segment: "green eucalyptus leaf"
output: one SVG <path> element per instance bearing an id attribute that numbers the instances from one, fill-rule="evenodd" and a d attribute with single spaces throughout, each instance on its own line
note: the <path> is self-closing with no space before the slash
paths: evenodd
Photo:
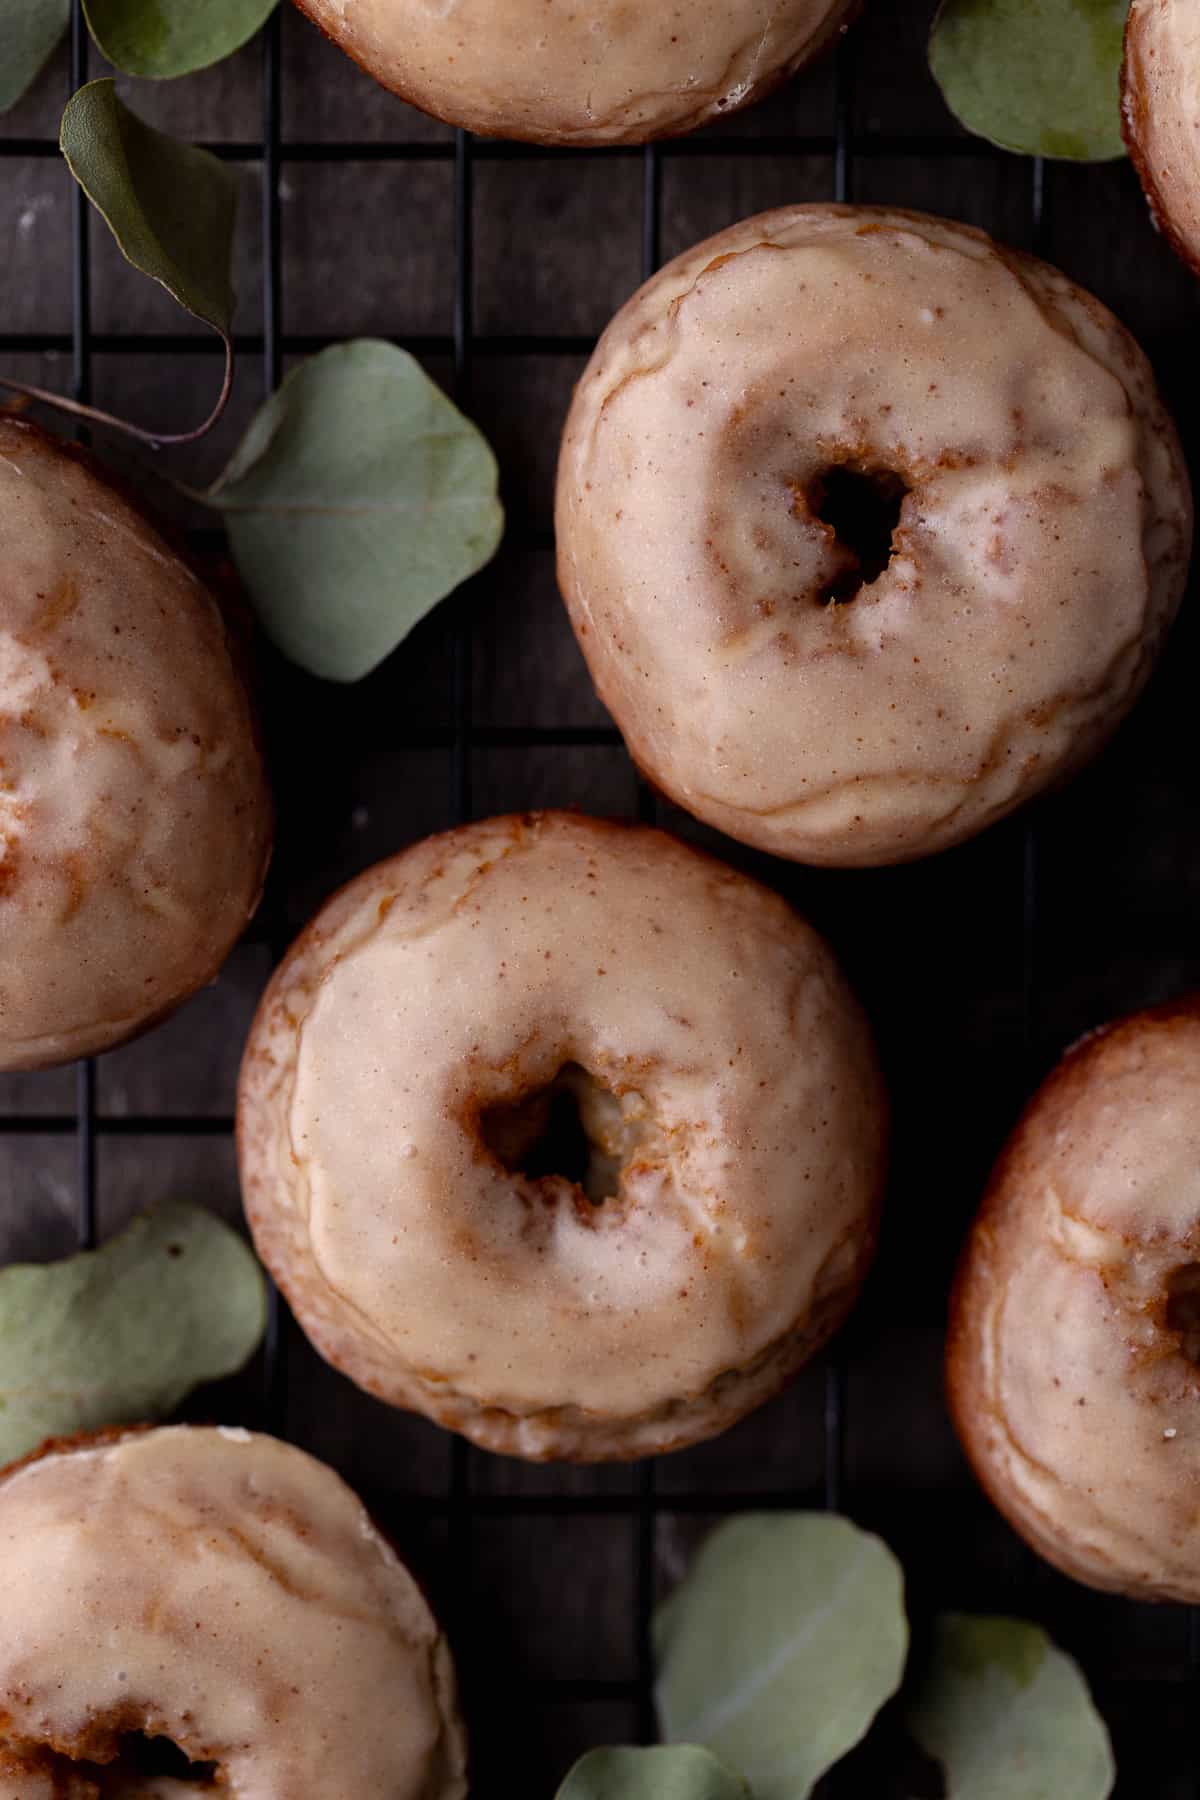
<path id="1" fill-rule="evenodd" d="M 70 0 L 0 0 L 0 114 L 9 110 L 31 86 L 65 34 L 70 19 Z"/>
<path id="2" fill-rule="evenodd" d="M 906 1708 L 907 1727 L 924 1751 L 944 1767 L 947 1800 L 1107 1800 L 1116 1779 L 1108 1731 L 1096 1712 L 1079 1667 L 1036 1626 L 1017 1619 L 946 1614 L 935 1621 L 931 1661 Z"/>
<path id="3" fill-rule="evenodd" d="M 241 48 L 261 27 L 279 0 L 82 0 L 90 32 L 108 61 L 130 75 L 159 79 L 181 76 L 217 63 Z"/>
<path id="4" fill-rule="evenodd" d="M 438 602 L 492 558 L 504 529 L 495 459 L 485 439 L 406 352 L 380 340 L 360 340 L 328 349 L 298 367 L 261 409 L 228 467 L 205 498 L 222 511 L 240 574 L 266 632 L 287 657 L 316 675 L 346 682 L 361 678 L 385 658 Z"/>
<path id="5" fill-rule="evenodd" d="M 1119 85 L 1123 35 L 1129 0 L 943 0 L 931 30 L 929 64 L 950 109 L 967 129 L 1006 149 L 1026 154 L 1085 161 L 1111 160 L 1123 154 Z"/>
<path id="6" fill-rule="evenodd" d="M 165 1416 L 198 1384 L 234 1373 L 253 1355 L 266 1326 L 266 1285 L 259 1266 L 240 1236 L 205 1209 L 171 1202 L 138 1219 L 100 1249 L 46 1265 L 12 1265 L 0 1271 L 0 1464 L 19 1458 L 49 1437 Z"/>
<path id="7" fill-rule="evenodd" d="M 571 1769 L 555 1800 L 751 1800 L 747 1784 L 705 1750 L 695 1746 L 672 1746 L 646 1749 L 630 1748 L 599 1749 L 588 1753 Z"/>
<path id="8" fill-rule="evenodd" d="M 864 1736 L 876 1713 L 900 1684 L 908 1643 L 901 1570 L 882 1541 L 833 1514 L 744 1515 L 720 1527 L 706 1540 L 690 1572 L 656 1616 L 657 1702 L 665 1738 L 702 1744 L 748 1780 L 757 1800 L 804 1800 L 821 1776 Z"/>
<path id="9" fill-rule="evenodd" d="M 222 414 L 232 386 L 232 246 L 237 200 L 237 180 L 229 168 L 208 152 L 181 142 L 146 125 L 118 97 L 111 78 L 88 83 L 69 101 L 61 123 L 60 143 L 71 172 L 108 225 L 126 260 L 164 286 L 179 304 L 218 333 L 225 344 L 225 374 L 220 394 L 210 417 L 198 428 L 182 433 L 155 433 L 31 387 L 21 390 L 68 411 L 117 428 L 153 444 L 190 442 L 206 433 Z"/>
<path id="10" fill-rule="evenodd" d="M 88 83 L 73 96 L 64 112 L 60 137 L 62 151 L 73 174 L 109 226 L 125 258 L 162 284 L 185 309 L 227 337 L 234 307 L 231 266 L 237 187 L 233 171 L 209 152 L 181 142 L 148 126 L 119 99 L 112 78 Z"/>

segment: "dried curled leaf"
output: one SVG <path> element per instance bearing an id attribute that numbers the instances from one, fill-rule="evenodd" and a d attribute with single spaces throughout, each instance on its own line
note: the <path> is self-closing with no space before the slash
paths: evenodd
<path id="1" fill-rule="evenodd" d="M 741 1516 L 717 1529 L 705 1543 L 687 1577 L 656 1616 L 655 1640 L 659 1669 L 656 1697 L 665 1738 L 702 1744 L 747 1779 L 757 1800 L 804 1800 L 824 1773 L 863 1737 L 875 1715 L 900 1684 L 908 1645 L 901 1570 L 882 1541 L 835 1515 L 795 1513 Z"/>
<path id="2" fill-rule="evenodd" d="M 222 511 L 239 571 L 266 632 L 286 656 L 314 674 L 341 681 L 356 681 L 383 660 L 439 601 L 492 558 L 504 529 L 495 458 L 480 431 L 461 414 L 408 353 L 380 340 L 360 340 L 327 349 L 293 371 L 256 417 L 227 469 L 205 498 Z"/>
<path id="3" fill-rule="evenodd" d="M 1012 152 L 1091 162 L 1113 159 L 1124 154 L 1121 130 L 1119 80 L 1128 0 L 943 0 L 930 33 L 930 67 L 952 112 L 967 129 Z"/>
<path id="4" fill-rule="evenodd" d="M 1017 1619 L 946 1614 L 935 1622 L 931 1660 L 906 1709 L 908 1729 L 924 1751 L 944 1768 L 947 1800 L 1108 1800 L 1116 1775 L 1107 1729 L 1094 1709 L 1084 1678 L 1073 1660 L 1053 1645 L 1041 1628 Z"/>
<path id="5" fill-rule="evenodd" d="M 157 79 L 175 78 L 212 65 L 233 54 L 253 37 L 278 4 L 276 0 L 172 0 L 82 0 L 90 32 L 104 55 L 118 68 L 132 75 Z"/>
<path id="6" fill-rule="evenodd" d="M 33 83 L 65 35 L 70 17 L 70 0 L 0 0 L 0 113 L 6 112 L 18 101 Z"/>
<path id="7" fill-rule="evenodd" d="M 241 1237 L 210 1213 L 193 1206 L 172 1202 L 139 1219 L 102 1248 L 47 1265 L 12 1265 L 0 1271 L 0 1465 L 20 1457 L 50 1437 L 165 1416 L 197 1385 L 235 1372 L 253 1355 L 266 1327 L 266 1289 L 262 1271 Z"/>
<path id="8" fill-rule="evenodd" d="M 590 1751 L 574 1766 L 559 1790 L 555 1800 L 750 1800 L 750 1791 L 745 1782 L 718 1762 L 710 1753 L 693 1745 L 642 1749 L 625 1747 Z"/>

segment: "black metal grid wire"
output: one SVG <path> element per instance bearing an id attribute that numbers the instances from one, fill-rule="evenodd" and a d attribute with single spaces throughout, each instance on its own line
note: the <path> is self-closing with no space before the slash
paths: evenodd
<path id="1" fill-rule="evenodd" d="M 560 157 L 639 160 L 642 172 L 642 264 L 648 277 L 661 263 L 663 163 L 696 155 L 745 158 L 804 155 L 829 159 L 831 199 L 851 200 L 856 162 L 869 157 L 945 155 L 948 140 L 930 134 L 855 133 L 852 122 L 853 42 L 837 51 L 835 130 L 830 134 L 686 139 L 658 146 L 565 151 L 474 138 L 460 130 L 450 142 L 282 142 L 280 20 L 277 13 L 263 33 L 262 139 L 210 145 L 226 160 L 261 164 L 262 314 L 260 331 L 240 331 L 234 342 L 239 353 L 262 355 L 266 393 L 278 386 L 285 356 L 316 351 L 331 339 L 282 331 L 280 183 L 285 164 L 335 161 L 453 163 L 455 275 L 452 335 L 405 336 L 413 353 L 449 357 L 457 400 L 469 411 L 474 364 L 480 359 L 532 354 L 577 356 L 589 352 L 593 340 L 571 334 L 479 334 L 473 315 L 474 175 L 479 162 L 537 162 Z M 654 1463 L 641 1465 L 629 1493 L 513 1493 L 477 1491 L 472 1479 L 475 1451 L 454 1437 L 446 1492 L 403 1501 L 406 1511 L 446 1521 L 451 1576 L 448 1609 L 465 1682 L 469 1721 L 474 1678 L 467 1631 L 473 1523 L 490 1517 L 615 1517 L 628 1520 L 635 1541 L 629 1612 L 635 1648 L 632 1679 L 549 1679 L 527 1683 L 541 1702 L 613 1699 L 633 1703 L 642 1740 L 655 1737 L 650 1619 L 655 1596 L 657 1523 L 661 1512 L 706 1516 L 795 1505 L 800 1496 L 789 1491 L 657 1491 Z M 472 717 L 472 644 L 461 617 L 453 632 L 451 725 L 397 726 L 388 739 L 393 749 L 440 748 L 450 751 L 449 814 L 460 821 L 473 816 L 472 753 L 489 748 L 615 746 L 622 742 L 613 728 L 480 727 Z M 228 1137 L 232 1118 L 179 1114 L 105 1116 L 97 1112 L 95 1064 L 89 1060 L 77 1068 L 74 1113 L 0 1115 L 0 1135 L 74 1136 L 76 1155 L 77 1240 L 83 1248 L 96 1242 L 97 1138 Z M 128 349 L 133 339 L 91 330 L 88 202 L 72 188 L 72 332 L 0 333 L 0 352 L 69 352 L 74 397 L 89 399 L 93 353 Z M 1037 1071 L 1039 883 L 1036 821 L 1018 835 L 1023 1039 L 1030 1072 Z M 853 1506 L 846 1475 L 847 1385 L 844 1365 L 836 1347 L 825 1363 L 822 1501 L 827 1508 Z M 259 1421 L 267 1429 L 285 1431 L 287 1321 L 279 1296 L 273 1293 Z M 1046 238 L 1045 170 L 1039 160 L 1031 166 L 1027 200 L 1027 247 L 1039 251 Z M 220 353 L 215 338 L 160 332 L 136 340 L 138 350 L 192 356 Z M 71 26 L 70 91 L 88 77 L 88 39 L 79 0 L 74 0 Z M 58 146 L 47 138 L 0 139 L 0 157 L 56 157 Z M 1189 1665 L 1192 1682 L 1200 1685 L 1200 1612 L 1190 1619 Z M 987 159 L 995 153 L 980 140 L 954 138 L 953 156 Z M 264 931 L 277 957 L 285 946 L 281 922 L 267 917 Z M 642 786 L 638 809 L 653 818 L 657 803 Z M 835 1774 L 821 1792 L 855 1791 Z M 544 531 L 524 538 L 531 547 L 549 548 Z M 1200 1773 L 1187 1791 L 1200 1796 Z"/>

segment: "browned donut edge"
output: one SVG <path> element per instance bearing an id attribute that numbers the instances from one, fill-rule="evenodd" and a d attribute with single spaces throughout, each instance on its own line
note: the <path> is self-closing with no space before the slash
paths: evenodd
<path id="1" fill-rule="evenodd" d="M 240 685 L 246 701 L 253 745 L 257 755 L 265 825 L 262 855 L 253 893 L 241 930 L 251 923 L 262 898 L 274 848 L 276 811 L 270 779 L 265 735 L 256 696 L 249 606 L 232 565 L 225 561 L 215 570 L 198 558 L 180 530 L 160 515 L 124 475 L 111 470 L 92 450 L 8 409 L 0 408 L 0 420 L 6 429 L 16 429 L 49 450 L 81 465 L 97 482 L 113 491 L 164 548 L 189 569 L 217 608 L 235 681 Z M 78 1036 L 68 1057 L 57 1054 L 8 1062 L 0 1053 L 0 1071 L 34 1071 L 114 1049 L 157 1027 L 217 977 L 240 936 L 240 930 L 217 959 L 205 962 L 183 990 L 166 1005 L 132 1023 L 128 1020 Z"/>
<path id="2" fill-rule="evenodd" d="M 1006 1421 L 994 1409 L 978 1376 L 980 1357 L 975 1323 L 982 1310 L 981 1301 L 994 1278 L 991 1263 L 991 1237 L 1000 1228 L 1026 1161 L 1036 1161 L 1041 1112 L 1048 1101 L 1068 1104 L 1091 1083 L 1093 1066 L 1103 1048 L 1117 1037 L 1150 1037 L 1176 1020 L 1200 1024 L 1200 992 L 1136 1012 L 1093 1029 L 1069 1047 L 1026 1104 L 994 1166 L 960 1254 L 950 1294 L 945 1357 L 945 1390 L 951 1421 L 976 1480 L 998 1512 L 1046 1561 L 1082 1584 L 1145 1601 L 1157 1598 L 1119 1573 L 1106 1580 L 1097 1574 L 1094 1562 L 1075 1558 L 1069 1545 L 1028 1508 L 1014 1500 L 992 1464 L 984 1420 L 990 1417 L 1001 1434 L 1008 1436 Z M 1200 1601 L 1200 1592 L 1182 1599 Z"/>
<path id="3" fill-rule="evenodd" d="M 385 1404 L 421 1415 L 490 1451 L 528 1461 L 588 1464 L 631 1461 L 686 1448 L 722 1433 L 780 1392 L 836 1331 L 853 1308 L 876 1252 L 887 1174 L 885 1153 L 868 1225 L 855 1230 L 859 1250 L 844 1281 L 746 1367 L 723 1371 L 703 1394 L 672 1402 L 631 1418 L 612 1420 L 571 1407 L 520 1415 L 396 1372 L 386 1383 L 374 1378 L 306 1303 L 303 1286 L 275 1253 L 274 1203 L 255 1192 L 245 1173 L 252 1086 L 271 1057 L 258 1047 L 259 1034 L 295 960 L 316 949 L 325 911 L 362 879 L 359 874 L 334 892 L 294 941 L 262 995 L 249 1031 L 239 1076 L 236 1109 L 236 1139 L 245 1215 L 257 1250 L 310 1343 L 328 1364 Z M 493 823 L 508 819 L 526 828 L 542 818 L 584 820 L 601 833 L 650 835 L 666 839 L 728 875 L 733 865 L 669 832 L 633 821 L 552 808 L 498 816 Z M 885 1144 L 890 1123 L 886 1090 L 872 1044 Z M 777 892 L 739 870 L 732 871 L 795 917 L 794 910 Z M 547 1446 L 535 1452 L 521 1442 L 525 1427 L 547 1433 Z M 458 836 L 457 826 L 421 842 Z M 409 846 L 375 868 L 404 857 Z M 829 1254 L 834 1261 L 844 1239 Z"/>
<path id="4" fill-rule="evenodd" d="M 567 148 L 583 146 L 596 142 L 612 147 L 664 141 L 684 136 L 712 121 L 694 112 L 661 129 L 648 132 L 631 131 L 618 135 L 584 129 L 542 132 L 510 126 L 502 132 L 478 131 L 479 136 L 501 140 Z M 839 36 L 844 35 L 862 11 L 864 0 L 842 0 L 831 12 L 820 31 L 810 40 L 798 58 L 762 76 L 735 105 L 722 110 L 720 118 L 733 117 L 779 90 L 805 67 L 825 53 Z M 309 0 L 294 0 L 294 4 L 323 37 L 384 89 L 422 113 L 453 128 L 476 132 L 476 128 L 442 111 L 437 111 L 412 88 L 386 83 L 355 50 L 335 37 L 312 12 Z"/>
<path id="5" fill-rule="evenodd" d="M 1175 225 L 1171 209 L 1156 179 L 1148 143 L 1150 108 L 1143 62 L 1149 15 L 1135 3 L 1128 14 L 1124 36 L 1124 53 L 1121 72 L 1121 126 L 1123 138 L 1145 194 L 1153 222 L 1180 260 L 1200 277 L 1200 244 L 1188 241 Z"/>
<path id="6" fill-rule="evenodd" d="M 431 1389 L 399 1374 L 386 1382 L 376 1380 L 317 1319 L 307 1316 L 297 1283 L 273 1270 L 273 1275 L 310 1343 L 327 1362 L 364 1391 L 394 1408 L 415 1413 L 464 1437 L 480 1449 L 530 1462 L 587 1465 L 630 1462 L 687 1448 L 723 1433 L 781 1392 L 808 1361 L 821 1350 L 851 1311 L 874 1256 L 878 1229 L 862 1236 L 862 1249 L 846 1282 L 811 1314 L 798 1322 L 749 1366 L 723 1372 L 701 1396 L 677 1400 L 632 1418 L 616 1420 L 571 1407 L 520 1415 L 495 1406 L 485 1406 L 464 1394 Z M 530 1426 L 546 1438 L 545 1446 L 533 1452 L 523 1440 Z"/>

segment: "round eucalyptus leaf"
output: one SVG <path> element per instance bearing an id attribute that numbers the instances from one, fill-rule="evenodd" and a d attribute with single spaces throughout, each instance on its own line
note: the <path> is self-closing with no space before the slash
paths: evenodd
<path id="1" fill-rule="evenodd" d="M 46 1265 L 12 1265 L 0 1271 L 0 1464 L 15 1460 L 51 1437 L 166 1416 L 197 1385 L 231 1374 L 244 1365 L 259 1344 L 266 1326 L 266 1286 L 260 1267 L 243 1241 L 231 1228 L 202 1208 L 171 1202 L 138 1219 L 100 1249 Z"/>
<path id="2" fill-rule="evenodd" d="M 750 1791 L 745 1782 L 722 1765 L 708 1751 L 692 1745 L 643 1749 L 627 1747 L 589 1751 L 574 1767 L 557 1793 L 556 1800 L 750 1800 Z"/>
<path id="3" fill-rule="evenodd" d="M 967 129 L 1006 149 L 1025 154 L 1084 161 L 1106 161 L 1123 155 L 1119 84 L 1127 0 L 943 0 L 930 33 L 930 67 L 952 112 Z"/>
<path id="4" fill-rule="evenodd" d="M 905 1708 L 908 1728 L 925 1753 L 943 1766 L 947 1800 L 1107 1800 L 1116 1777 L 1108 1731 L 1096 1712 L 1079 1667 L 1036 1626 L 1017 1619 L 946 1614 L 935 1621 L 930 1661 Z"/>
<path id="5" fill-rule="evenodd" d="M 159 79 L 178 77 L 209 66 L 233 54 L 253 37 L 273 11 L 279 0 L 83 0 L 85 17 L 96 44 L 113 65 L 131 75 Z"/>
<path id="6" fill-rule="evenodd" d="M 657 1702 L 665 1738 L 703 1744 L 748 1781 L 757 1800 L 805 1800 L 821 1776 L 864 1736 L 879 1709 L 900 1684 L 908 1645 L 901 1570 L 891 1551 L 877 1538 L 834 1514 L 744 1515 L 718 1528 L 704 1544 L 689 1573 L 656 1616 Z"/>
<path id="7" fill-rule="evenodd" d="M 295 369 L 259 412 L 223 475 L 204 498 L 223 513 L 237 567 L 266 633 L 286 656 L 312 673 L 338 681 L 356 681 L 383 660 L 439 601 L 491 559 L 504 531 L 496 462 L 488 443 L 406 351 L 379 340 L 359 340 L 327 349 Z"/>
<path id="8" fill-rule="evenodd" d="M 63 38 L 69 22 L 71 0 L 0 0 L 0 114 L 9 110 L 31 86 Z"/>

